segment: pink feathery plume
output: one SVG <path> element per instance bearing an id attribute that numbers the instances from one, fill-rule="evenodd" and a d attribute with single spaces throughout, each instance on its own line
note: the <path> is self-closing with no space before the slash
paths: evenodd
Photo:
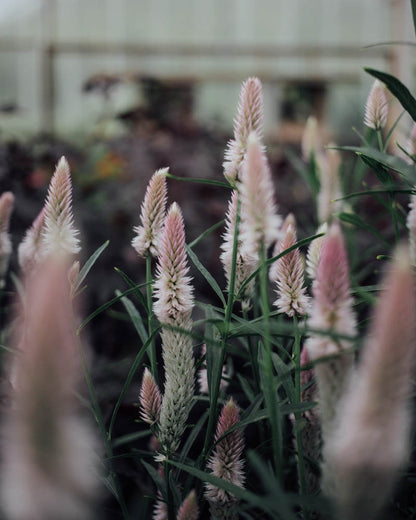
<path id="1" fill-rule="evenodd" d="M 97 442 L 78 410 L 78 400 L 75 393 L 80 373 L 79 356 L 72 327 L 72 315 L 69 284 L 67 277 L 68 265 L 60 255 L 58 259 L 52 255 L 40 265 L 35 276 L 31 276 L 26 282 L 26 302 L 22 327 L 15 339 L 15 346 L 19 351 L 12 359 L 13 390 L 10 397 L 11 407 L 3 418 L 1 487 L 2 505 L 7 518 L 11 520 L 40 520 L 56 518 L 65 520 L 80 519 L 89 519 L 98 488 L 98 479 L 95 450 Z"/>
<path id="2" fill-rule="evenodd" d="M 12 244 L 9 232 L 10 217 L 14 206 L 14 195 L 10 192 L 4 192 L 0 197 L 0 288 L 4 287 L 4 278 L 7 272 L 12 251 Z"/>
<path id="3" fill-rule="evenodd" d="M 240 487 L 244 487 L 245 476 L 244 475 L 242 453 L 244 449 L 244 441 L 242 432 L 238 429 L 227 434 L 228 431 L 240 421 L 239 414 L 239 409 L 231 397 L 223 408 L 218 422 L 215 439 L 216 443 L 215 449 L 208 463 L 208 467 L 214 475 Z M 206 488 L 205 495 L 210 505 L 211 515 L 215 518 L 237 519 L 236 507 L 238 500 L 235 496 L 222 489 L 220 489 L 211 484 L 206 483 Z"/>
<path id="4" fill-rule="evenodd" d="M 376 79 L 368 96 L 365 108 L 364 124 L 368 127 L 378 131 L 384 128 L 387 122 L 388 112 L 388 103 L 386 93 L 386 89 L 383 83 Z"/>
<path id="5" fill-rule="evenodd" d="M 80 251 L 79 240 L 78 238 L 79 232 L 74 226 L 72 208 L 72 185 L 69 166 L 65 157 L 61 157 L 50 183 L 44 209 L 44 223 L 41 230 L 42 240 L 42 253 L 46 255 L 53 251 L 61 251 L 67 254 L 75 254 Z"/>
<path id="6" fill-rule="evenodd" d="M 342 210 L 342 201 L 338 199 L 342 198 L 341 180 L 340 182 L 339 171 L 341 163 L 341 159 L 338 151 L 334 149 L 328 149 L 316 156 L 316 162 L 320 183 L 320 189 L 317 198 L 317 207 L 318 219 L 321 224 L 330 221 L 333 215 Z M 334 144 L 329 144 L 329 146 L 334 146 Z"/>
<path id="7" fill-rule="evenodd" d="M 313 286 L 313 298 L 308 325 L 311 330 L 310 335 L 306 342 L 306 347 L 312 362 L 327 356 L 335 356 L 326 361 L 316 364 L 315 371 L 319 394 L 319 410 L 321 419 L 324 443 L 332 429 L 339 401 L 344 392 L 352 373 L 353 363 L 353 356 L 349 349 L 352 345 L 352 341 L 347 338 L 356 336 L 356 321 L 352 310 L 353 302 L 350 292 L 349 267 L 344 241 L 341 230 L 338 224 L 332 224 L 322 246 L 321 255 Z"/>
<path id="8" fill-rule="evenodd" d="M 324 236 L 319 237 L 312 241 L 309 246 L 306 257 L 306 272 L 308 276 L 311 280 L 314 280 L 316 276 L 316 272 L 319 262 L 321 254 L 322 246 L 325 240 L 325 236 L 328 230 L 328 226 L 326 222 L 325 222 L 319 226 L 316 232 L 316 234 L 324 233 Z"/>
<path id="9" fill-rule="evenodd" d="M 273 271 L 274 281 L 277 286 L 277 291 L 278 297 L 274 304 L 281 313 L 285 313 L 292 318 L 295 314 L 303 316 L 308 312 L 309 301 L 304 284 L 304 268 L 299 249 L 297 248 L 283 256 L 275 262 Z M 296 224 L 293 214 L 289 214 L 285 221 L 283 227 L 285 235 L 283 239 L 278 241 L 276 254 L 280 254 L 292 246 L 297 242 Z"/>
<path id="10" fill-rule="evenodd" d="M 196 494 L 193 489 L 187 496 L 180 507 L 177 515 L 176 520 L 198 520 L 199 516 L 199 511 Z"/>
<path id="11" fill-rule="evenodd" d="M 319 415 L 316 407 L 303 413 L 304 424 L 301 435 L 306 473 L 306 479 L 307 489 L 309 493 L 313 493 L 317 491 L 319 487 L 319 479 L 315 467 L 318 466 L 321 455 L 321 431 Z M 300 376 L 300 381 L 302 390 L 301 395 L 301 402 L 307 403 L 316 401 L 318 392 L 317 386 L 315 382 L 315 376 L 314 369 L 312 368 L 306 370 L 302 370 Z M 303 348 L 301 352 L 301 367 L 305 367 L 310 361 L 307 349 Z"/>
<path id="12" fill-rule="evenodd" d="M 18 261 L 23 273 L 27 275 L 31 271 L 38 265 L 42 256 L 42 237 L 41 232 L 44 225 L 45 213 L 45 209 L 44 207 L 34 221 L 32 225 L 27 231 L 22 241 L 18 247 Z"/>
<path id="13" fill-rule="evenodd" d="M 410 457 L 410 427 L 412 422 L 411 401 L 416 354 L 416 334 L 415 323 L 416 303 L 414 274 L 407 249 L 402 247 L 396 251 L 392 264 L 383 284 L 384 288 L 379 300 L 365 344 L 357 375 L 341 403 L 338 426 L 327 442 L 326 456 L 327 464 L 323 469 L 327 492 L 335 498 L 339 511 L 339 518 L 343 520 L 368 520 L 378 517 L 379 512 L 391 493 L 399 475 Z"/>
<path id="14" fill-rule="evenodd" d="M 222 251 L 220 258 L 223 265 L 227 281 L 228 290 L 229 288 L 231 273 L 234 241 L 237 212 L 238 194 L 237 190 L 233 190 L 229 203 L 225 221 L 225 232 L 223 236 L 224 241 L 221 247 Z M 259 262 L 259 258 L 257 253 L 244 251 L 242 247 L 241 235 L 240 233 L 236 243 L 237 249 L 234 287 L 234 293 L 238 294 L 243 284 L 254 271 L 258 268 Z M 254 280 L 248 283 L 240 296 L 244 307 L 248 307 L 254 292 Z"/>
<path id="15" fill-rule="evenodd" d="M 179 325 L 189 321 L 194 303 L 190 282 L 191 278 L 187 276 L 188 271 L 184 225 L 182 214 L 178 205 L 174 202 L 168 211 L 162 233 L 160 244 L 160 251 L 157 269 L 157 278 L 153 288 L 156 300 L 154 304 L 154 313 L 162 324 L 170 324 Z"/>
<path id="16" fill-rule="evenodd" d="M 140 218 L 141 222 L 141 226 L 134 227 L 134 230 L 137 234 L 133 240 L 132 245 L 139 255 L 143 257 L 150 253 L 155 258 L 159 252 L 159 243 L 166 211 L 167 193 L 166 175 L 168 172 L 168 168 L 163 168 L 155 172 L 149 182 L 146 192 L 144 200 L 141 206 L 141 213 Z"/>
<path id="17" fill-rule="evenodd" d="M 313 116 L 309 116 L 306 122 L 304 131 L 302 136 L 301 145 L 302 156 L 305 162 L 309 162 L 312 157 L 316 157 L 322 148 L 321 140 L 319 134 L 319 127 L 317 119 Z"/>
<path id="18" fill-rule="evenodd" d="M 146 367 L 142 379 L 142 383 L 139 396 L 140 408 L 140 416 L 143 421 L 151 425 L 159 421 L 161 404 L 162 397 L 159 388 L 150 371 Z"/>
<path id="19" fill-rule="evenodd" d="M 157 277 L 154 287 L 156 300 L 154 304 L 154 311 L 159 320 L 164 326 L 162 330 L 162 351 L 165 374 L 165 383 L 158 425 L 158 439 L 161 445 L 163 454 L 168 455 L 176 451 L 180 442 L 192 404 L 194 390 L 195 368 L 194 364 L 192 338 L 189 333 L 192 327 L 191 315 L 194 303 L 188 270 L 185 240 L 184 222 L 178 205 L 174 203 L 170 208 L 166 217 L 162 233 L 157 271 Z M 169 328 L 169 325 L 179 329 Z"/>
<path id="20" fill-rule="evenodd" d="M 414 123 L 411 130 L 406 146 L 406 151 L 409 156 L 406 156 L 405 160 L 411 165 L 415 164 L 416 160 L 416 123 Z"/>
<path id="21" fill-rule="evenodd" d="M 247 140 L 250 133 L 255 132 L 259 139 L 262 137 L 264 112 L 263 102 L 262 87 L 260 80 L 255 77 L 251 77 L 244 82 L 241 89 L 239 104 L 237 110 L 237 115 L 234 124 L 234 139 L 230 140 L 225 151 L 225 159 L 223 164 L 225 177 L 232 182 L 239 177 L 240 168 L 245 156 L 247 148 Z"/>
<path id="22" fill-rule="evenodd" d="M 256 135 L 252 132 L 248 138 L 247 155 L 242 166 L 240 190 L 241 200 L 241 230 L 242 254 L 257 255 L 263 246 L 266 250 L 280 235 L 281 218 L 277 213 L 277 207 L 275 201 L 274 188 L 270 170 L 264 152 Z"/>

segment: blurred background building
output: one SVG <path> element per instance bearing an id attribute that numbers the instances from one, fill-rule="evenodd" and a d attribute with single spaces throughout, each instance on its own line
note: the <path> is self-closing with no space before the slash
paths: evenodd
<path id="1" fill-rule="evenodd" d="M 313 112 L 339 141 L 360 119 L 371 79 L 362 70 L 364 65 L 396 73 L 404 82 L 413 87 L 411 47 L 383 45 L 367 48 L 370 44 L 395 40 L 415 40 L 409 0 L 40 0 L 0 0 L 0 130 L 3 136 L 30 135 L 44 131 L 80 141 L 98 129 L 111 133 L 120 131 L 122 121 L 139 117 L 142 109 L 160 110 L 167 117 L 185 122 L 191 119 L 208 128 L 231 129 L 241 82 L 250 75 L 259 75 L 264 85 L 267 133 L 279 140 L 298 142 L 305 118 Z"/>

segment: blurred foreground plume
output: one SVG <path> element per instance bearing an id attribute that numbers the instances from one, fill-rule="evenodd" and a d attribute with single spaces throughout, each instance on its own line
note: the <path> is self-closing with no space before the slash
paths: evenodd
<path id="1" fill-rule="evenodd" d="M 17 351 L 11 361 L 13 387 L 10 398 L 11 406 L 3 418 L 3 430 L 1 490 L 2 504 L 6 518 L 12 520 L 69 520 L 90 518 L 91 506 L 97 492 L 97 470 L 94 452 L 96 440 L 77 410 L 78 401 L 75 394 L 80 372 L 79 356 L 72 327 L 72 314 L 69 282 L 67 276 L 69 264 L 61 257 L 51 256 L 41 265 L 35 274 L 26 280 L 26 300 L 20 328 L 14 342 Z"/>
<path id="2" fill-rule="evenodd" d="M 370 520 L 378 517 L 379 511 L 392 492 L 395 483 L 410 455 L 410 428 L 412 420 L 410 401 L 416 357 L 416 330 L 415 325 L 416 301 L 414 275 L 407 249 L 402 247 L 397 250 L 383 285 L 384 289 L 376 307 L 372 325 L 365 343 L 361 361 L 355 378 L 340 407 L 339 424 L 327 443 L 327 462 L 324 472 L 331 481 L 331 487 L 327 485 L 327 489 L 337 502 L 341 520 Z"/>

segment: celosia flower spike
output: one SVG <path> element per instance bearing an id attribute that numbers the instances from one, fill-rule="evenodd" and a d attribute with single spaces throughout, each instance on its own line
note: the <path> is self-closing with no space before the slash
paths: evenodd
<path id="1" fill-rule="evenodd" d="M 168 168 L 164 168 L 156 171 L 150 180 L 147 188 L 144 200 L 141 207 L 141 213 L 140 218 L 141 222 L 141 226 L 134 227 L 134 230 L 137 234 L 133 240 L 132 245 L 139 255 L 143 257 L 150 253 L 155 258 L 159 252 L 159 242 L 165 216 L 167 197 L 167 192 L 166 175 L 168 172 Z"/>
<path id="2" fill-rule="evenodd" d="M 416 160 L 416 123 L 414 123 L 408 139 L 406 147 L 406 151 L 410 157 L 406 156 L 405 160 L 411 165 L 415 164 Z"/>
<path id="3" fill-rule="evenodd" d="M 307 252 L 306 261 L 306 272 L 308 276 L 311 280 L 315 279 L 317 267 L 320 259 L 322 246 L 323 245 L 328 228 L 327 222 L 325 222 L 319 226 L 316 232 L 316 234 L 324 233 L 324 235 L 313 240 L 310 244 Z"/>
<path id="4" fill-rule="evenodd" d="M 339 200 L 342 196 L 341 184 L 339 174 L 339 170 L 341 162 L 340 156 L 337 150 L 333 149 L 329 149 L 324 152 L 317 155 L 316 160 L 320 183 L 320 189 L 317 198 L 317 206 L 318 220 L 321 224 L 330 221 L 333 215 L 341 211 L 343 202 Z M 332 143 L 328 146 L 334 146 Z"/>
<path id="5" fill-rule="evenodd" d="M 305 162 L 309 162 L 312 157 L 316 157 L 322 148 L 321 141 L 319 135 L 319 128 L 317 119 L 313 116 L 309 116 L 306 122 L 304 131 L 302 137 L 301 144 L 302 156 Z"/>
<path id="6" fill-rule="evenodd" d="M 414 274 L 406 248 L 400 248 L 396 253 L 391 267 L 385 279 L 384 288 L 377 305 L 371 327 L 365 343 L 357 376 L 340 406 L 339 425 L 328 441 L 326 452 L 327 465 L 324 469 L 328 492 L 335 498 L 339 509 L 339 517 L 343 520 L 366 520 L 376 518 L 386 499 L 390 496 L 397 478 L 410 456 L 410 428 L 412 417 L 410 404 L 416 358 L 416 337 L 415 320 L 416 306 Z"/>
<path id="7" fill-rule="evenodd" d="M 14 205 L 14 195 L 10 192 L 4 192 L 0 198 L 0 288 L 4 286 L 4 280 L 9 264 L 10 256 L 12 252 L 12 245 L 9 233 L 8 232 L 11 213 Z"/>
<path id="8" fill-rule="evenodd" d="M 250 133 L 255 132 L 260 139 L 262 137 L 264 112 L 263 102 L 262 87 L 260 80 L 255 77 L 251 77 L 243 83 L 240 94 L 240 99 L 234 124 L 234 139 L 230 140 L 225 151 L 225 159 L 223 164 L 225 177 L 230 180 L 236 180 L 239 176 L 239 171 L 247 149 L 247 140 Z"/>
<path id="9" fill-rule="evenodd" d="M 321 418 L 324 442 L 332 430 L 336 412 L 340 398 L 343 394 L 351 376 L 353 364 L 353 357 L 349 349 L 352 345 L 351 341 L 337 336 L 355 337 L 356 331 L 356 321 L 352 309 L 353 302 L 350 294 L 349 271 L 348 261 L 341 229 L 338 224 L 333 224 L 329 229 L 321 250 L 321 257 L 319 262 L 313 287 L 313 299 L 308 326 L 313 331 L 329 331 L 327 335 L 312 332 L 306 343 L 311 362 L 326 356 L 336 355 L 336 357 L 326 362 L 318 363 L 315 368 L 319 394 L 319 410 Z"/>
<path id="10" fill-rule="evenodd" d="M 232 397 L 223 407 L 218 423 L 215 437 L 216 445 L 214 452 L 208 463 L 208 467 L 212 472 L 213 475 L 232 483 L 237 486 L 243 487 L 245 479 L 243 468 L 244 463 L 241 457 L 244 447 L 244 439 L 241 431 L 237 429 L 228 434 L 227 433 L 232 427 L 239 423 L 239 408 L 234 402 Z M 235 496 L 222 489 L 218 488 L 207 482 L 206 487 L 205 495 L 210 505 L 211 515 L 215 518 L 226 518 L 232 520 L 237 519 L 236 505 L 239 501 Z"/>
<path id="11" fill-rule="evenodd" d="M 366 126 L 375 130 L 380 130 L 385 127 L 387 122 L 388 110 L 388 103 L 386 93 L 386 89 L 383 83 L 378 80 L 375 80 L 366 102 L 365 110 L 364 123 Z"/>
<path id="12" fill-rule="evenodd" d="M 242 167 L 240 191 L 241 197 L 241 237 L 243 254 L 257 255 L 263 246 L 266 250 L 280 235 L 281 218 L 278 214 L 274 194 L 274 188 L 270 170 L 264 153 L 256 134 L 251 133 L 248 139 L 247 155 Z"/>
<path id="13" fill-rule="evenodd" d="M 177 520 L 198 520 L 199 512 L 196 494 L 193 489 L 187 496 L 180 507 L 177 516 Z"/>
<path id="14" fill-rule="evenodd" d="M 229 202 L 227 215 L 225 221 L 225 232 L 223 236 L 224 241 L 221 247 L 222 251 L 220 258 L 223 265 L 225 274 L 227 281 L 227 288 L 229 289 L 231 274 L 236 218 L 237 210 L 238 194 L 237 190 L 233 190 L 231 198 Z M 237 241 L 237 249 L 235 275 L 234 288 L 234 293 L 238 294 L 243 284 L 247 279 L 257 268 L 259 264 L 259 258 L 257 253 L 252 252 L 242 251 L 242 242 L 239 234 Z M 248 307 L 249 303 L 254 291 L 254 279 L 246 287 L 241 297 L 243 302 L 243 306 Z"/>
<path id="15" fill-rule="evenodd" d="M 45 213 L 45 209 L 44 207 L 34 221 L 32 225 L 27 231 L 23 239 L 18 248 L 18 261 L 23 273 L 27 275 L 30 271 L 34 269 L 39 262 L 42 256 L 42 237 L 41 233 L 44 223 Z"/>
<path id="16" fill-rule="evenodd" d="M 277 286 L 278 299 L 273 304 L 278 308 L 279 312 L 286 313 L 290 318 L 296 314 L 303 316 L 307 313 L 309 302 L 304 285 L 304 268 L 298 247 L 277 260 L 274 265 L 274 280 Z M 277 255 L 292 247 L 297 241 L 296 225 L 294 217 L 291 213 L 287 218 L 283 227 L 285 231 L 285 237 L 277 242 Z"/>
<path id="17" fill-rule="evenodd" d="M 154 313 L 162 324 L 174 324 L 178 325 L 182 322 L 187 322 L 190 318 L 194 302 L 192 294 L 192 288 L 190 284 L 191 278 L 187 276 L 189 269 L 187 263 L 184 224 L 181 210 L 177 204 L 173 202 L 166 217 L 162 233 L 160 245 L 160 252 L 157 269 L 157 279 L 154 286 L 154 292 L 156 300 L 154 304 Z"/>
<path id="18" fill-rule="evenodd" d="M 64 520 L 89 520 L 98 487 L 98 477 L 94 450 L 97 443 L 88 426 L 77 412 L 78 401 L 75 392 L 79 376 L 78 352 L 72 328 L 70 293 L 67 276 L 68 264 L 52 256 L 39 266 L 36 276 L 31 276 L 26 283 L 26 304 L 24 314 L 24 322 L 15 343 L 20 352 L 12 359 L 13 379 L 13 391 L 10 396 L 12 405 L 7 415 L 3 417 L 1 493 L 3 514 L 10 520 L 32 519 L 37 520 L 58 518 Z"/>
<path id="19" fill-rule="evenodd" d="M 160 415 L 161 402 L 162 398 L 160 391 L 150 371 L 146 367 L 144 371 L 139 397 L 140 407 L 140 416 L 143 421 L 151 425 L 158 422 Z"/>
<path id="20" fill-rule="evenodd" d="M 75 254 L 80 251 L 79 240 L 78 238 L 79 232 L 74 226 L 72 208 L 72 185 L 69 166 L 65 157 L 61 157 L 50 183 L 45 204 L 44 220 L 44 224 L 41 231 L 43 244 L 42 247 L 42 252 L 46 255 L 52 251 L 61 251 L 68 254 Z"/>

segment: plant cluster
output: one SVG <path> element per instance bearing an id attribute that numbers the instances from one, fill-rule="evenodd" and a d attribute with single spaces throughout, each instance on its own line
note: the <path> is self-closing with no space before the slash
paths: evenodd
<path id="1" fill-rule="evenodd" d="M 99 496 L 100 478 L 117 500 L 122 517 L 176 520 L 258 518 L 340 518 L 346 520 L 379 518 L 411 456 L 411 394 L 416 351 L 414 264 L 416 255 L 415 129 L 403 149 L 405 160 L 386 152 L 398 121 L 388 128 L 389 90 L 416 122 L 416 100 L 395 77 L 368 69 L 376 79 L 365 108 L 363 146 L 342 148 L 358 156 L 350 184 L 346 182 L 338 146 L 321 144 L 317 120 L 309 118 L 302 143 L 303 163 L 299 167 L 316 199 L 317 233 L 299 240 L 294 207 L 290 215 L 280 216 L 262 134 L 263 118 L 262 83 L 254 77 L 243 83 L 232 138 L 225 151 L 224 181 L 200 180 L 229 192 L 229 206 L 224 219 L 187 244 L 182 209 L 174 202 L 167 208 L 169 169 L 156 170 L 149 182 L 131 245 L 146 264 L 146 283 L 138 285 L 122 272 L 127 288 L 82 321 L 77 303 L 88 273 L 109 243 L 103 244 L 82 267 L 76 257 L 82 248 L 73 219 L 71 174 L 65 157 L 58 162 L 44 206 L 17 249 L 22 278 L 12 277 L 21 301 L 14 320 L 3 333 L 4 348 L 11 351 L 3 368 L 10 388 L 3 420 L 2 459 L 0 487 L 4 516 L 13 520 L 92 518 Z M 81 331 L 100 313 L 120 301 L 141 342 L 110 417 L 104 417 L 88 361 L 88 351 Z M 151 483 L 152 496 L 136 498 L 141 510 L 131 511 L 114 464 L 117 457 L 132 457 L 141 469 L 140 477 Z M 196 244 L 224 225 L 222 248 L 218 252 L 227 284 L 222 288 L 195 253 Z M 8 192 L 0 197 L 0 279 L 5 280 L 12 248 L 8 229 L 14 196 Z M 115 424 L 126 393 L 133 384 L 137 389 L 138 406 L 136 432 L 114 439 Z M 360 232 L 364 232 L 369 255 L 389 265 L 377 286 L 365 282 L 373 276 L 362 259 Z M 372 198 L 392 220 L 379 230 L 354 201 Z M 191 264 L 213 293 L 211 304 L 198 301 L 190 274 Z M 92 412 L 97 428 L 96 435 L 80 409 L 82 404 Z M 397 197 L 411 193 L 410 212 L 403 208 Z M 80 394 L 80 376 L 84 375 L 90 397 Z M 369 186 L 365 174 L 375 172 L 378 184 Z M 147 448 L 138 450 L 128 446 L 139 439 Z M 345 193 L 346 185 L 360 186 L 361 191 Z M 398 242 L 392 255 L 386 246 Z M 195 321 L 195 307 L 203 318 Z"/>

